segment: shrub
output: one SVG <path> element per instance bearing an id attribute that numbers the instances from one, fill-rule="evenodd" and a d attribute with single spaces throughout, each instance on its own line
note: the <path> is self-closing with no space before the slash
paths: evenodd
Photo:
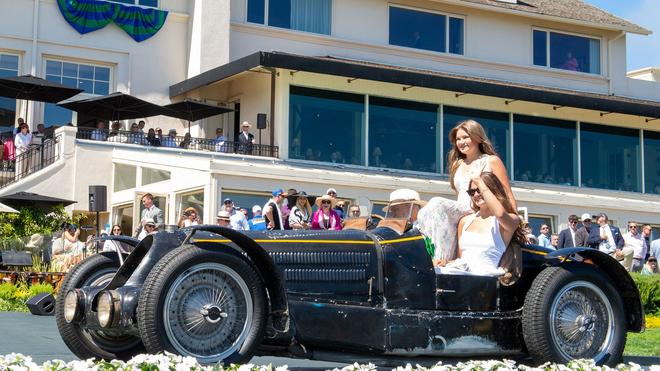
<path id="1" fill-rule="evenodd" d="M 636 273 L 631 274 L 631 275 L 637 286 L 640 293 L 641 298 L 646 315 L 651 315 L 660 316 L 660 275 L 643 275 Z"/>

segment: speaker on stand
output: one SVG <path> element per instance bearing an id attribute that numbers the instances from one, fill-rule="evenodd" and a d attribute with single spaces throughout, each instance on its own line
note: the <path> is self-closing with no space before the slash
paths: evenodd
<path id="1" fill-rule="evenodd" d="M 89 212 L 96 212 L 96 237 L 98 238 L 100 235 L 100 219 L 99 213 L 107 211 L 107 187 L 104 185 L 89 185 Z M 96 253 L 98 253 L 99 248 L 97 240 L 96 247 Z"/>
<path id="2" fill-rule="evenodd" d="M 267 128 L 267 115 L 264 113 L 258 113 L 257 116 L 257 128 L 259 131 L 259 143 L 260 149 L 262 143 L 261 138 L 262 130 Z"/>

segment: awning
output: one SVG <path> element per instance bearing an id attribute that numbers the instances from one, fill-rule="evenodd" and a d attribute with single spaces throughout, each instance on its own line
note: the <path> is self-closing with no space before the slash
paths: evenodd
<path id="1" fill-rule="evenodd" d="M 121 92 L 117 92 L 105 96 L 97 97 L 59 104 L 62 107 L 97 118 L 108 120 L 119 120 L 143 118 L 170 113 L 161 106 Z"/>
<path id="2" fill-rule="evenodd" d="M 410 86 L 452 91 L 462 94 L 471 94 L 547 104 L 555 106 L 580 108 L 604 112 L 627 114 L 660 119 L 660 102 L 553 88 L 543 87 L 447 73 L 331 57 L 314 57 L 275 52 L 257 52 L 250 55 L 215 68 L 171 86 L 170 96 L 175 97 L 222 80 L 257 67 L 278 68 L 368 80 L 399 84 Z"/>

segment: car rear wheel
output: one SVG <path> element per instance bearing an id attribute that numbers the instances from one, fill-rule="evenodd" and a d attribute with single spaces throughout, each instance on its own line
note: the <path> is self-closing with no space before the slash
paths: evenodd
<path id="1" fill-rule="evenodd" d="M 221 363 L 241 363 L 249 360 L 262 339 L 266 320 L 266 306 L 264 286 L 260 277 L 250 262 L 234 254 L 204 250 L 192 245 L 188 245 L 173 251 L 163 258 L 152 270 L 145 281 L 138 305 L 138 323 L 141 336 L 149 353 L 167 351 L 196 358 L 201 364 Z"/>
<path id="2" fill-rule="evenodd" d="M 119 336 L 105 332 L 86 329 L 81 322 L 75 322 L 67 323 L 64 317 L 64 298 L 68 292 L 74 289 L 89 286 L 101 286 L 107 284 L 113 277 L 119 267 L 119 261 L 116 253 L 101 253 L 89 257 L 74 266 L 72 270 L 67 273 L 59 292 L 55 313 L 57 326 L 63 340 L 69 349 L 81 359 L 96 358 L 109 360 L 116 359 L 128 360 L 133 356 L 142 352 L 144 348 L 140 339 L 134 336 L 124 335 Z"/>
<path id="3" fill-rule="evenodd" d="M 627 331 L 622 299 L 608 277 L 594 267 L 575 266 L 549 267 L 542 271 L 535 279 L 526 297 L 523 310 L 523 334 L 526 345 L 534 360 L 539 363 L 550 362 L 565 363 L 574 359 L 592 359 L 598 364 L 615 365 L 621 361 Z"/>

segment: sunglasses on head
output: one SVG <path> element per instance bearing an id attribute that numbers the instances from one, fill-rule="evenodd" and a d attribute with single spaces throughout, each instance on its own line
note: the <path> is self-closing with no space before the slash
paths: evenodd
<path id="1" fill-rule="evenodd" d="M 469 189 L 466 191 L 469 196 L 471 197 L 475 195 L 476 194 L 481 194 L 481 191 L 477 188 L 473 188 L 475 189 Z"/>

